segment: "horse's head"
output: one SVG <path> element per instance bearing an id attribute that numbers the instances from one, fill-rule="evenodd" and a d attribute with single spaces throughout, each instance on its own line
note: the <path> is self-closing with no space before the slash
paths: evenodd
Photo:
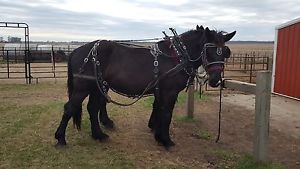
<path id="1" fill-rule="evenodd" d="M 221 75 L 224 70 L 224 62 L 225 58 L 229 58 L 230 56 L 230 50 L 224 43 L 228 41 L 235 35 L 236 31 L 233 32 L 228 34 L 224 32 L 218 32 L 213 30 L 209 30 L 207 27 L 204 31 L 205 40 L 203 46 L 202 52 L 201 53 L 201 57 L 202 65 L 205 69 L 209 76 L 208 82 L 211 87 L 217 87 L 220 85 L 221 81 Z"/>
<path id="2" fill-rule="evenodd" d="M 181 34 L 181 38 L 185 45 L 189 54 L 189 58 L 190 62 L 193 62 L 194 68 L 198 68 L 201 64 L 209 75 L 209 85 L 213 87 L 218 87 L 221 81 L 221 75 L 224 68 L 224 62 L 225 58 L 230 58 L 230 49 L 224 43 L 228 41 L 235 35 L 236 31 L 228 34 L 222 31 L 219 32 L 214 30 L 209 30 L 209 28 L 204 29 L 203 26 L 196 25 L 196 30 L 192 30 Z"/>

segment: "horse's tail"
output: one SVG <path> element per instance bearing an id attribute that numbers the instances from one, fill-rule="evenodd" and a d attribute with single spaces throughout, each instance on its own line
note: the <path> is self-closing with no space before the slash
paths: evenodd
<path id="1" fill-rule="evenodd" d="M 69 55 L 68 62 L 68 78 L 67 82 L 68 92 L 69 102 L 72 96 L 74 87 L 72 67 L 71 63 L 72 59 L 73 52 Z M 73 109 L 72 110 L 73 112 L 72 113 L 73 123 L 75 127 L 79 130 L 81 127 L 82 110 L 82 109 L 80 106 L 80 110 L 73 111 Z"/>

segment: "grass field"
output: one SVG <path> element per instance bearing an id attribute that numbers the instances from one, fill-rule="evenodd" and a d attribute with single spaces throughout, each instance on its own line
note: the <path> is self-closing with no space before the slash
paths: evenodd
<path id="1" fill-rule="evenodd" d="M 197 118 L 191 120 L 187 118 L 181 113 L 184 108 L 186 97 L 185 93 L 180 95 L 173 121 L 171 132 L 177 143 L 175 150 L 167 151 L 162 147 L 157 145 L 153 138 L 152 134 L 146 125 L 151 109 L 151 98 L 145 99 L 128 108 L 123 108 L 113 105 L 109 105 L 108 109 L 110 117 L 114 120 L 117 126 L 115 130 L 105 130 L 110 136 L 109 142 L 102 143 L 94 140 L 90 137 L 90 126 L 88 116 L 85 110 L 83 114 L 82 131 L 78 132 L 70 122 L 67 131 L 67 136 L 68 147 L 56 149 L 55 144 L 54 133 L 59 123 L 62 113 L 64 104 L 67 99 L 65 83 L 43 83 L 35 85 L 16 85 L 0 84 L 0 134 L 1 140 L 0 149 L 0 168 L 6 169 L 17 168 L 99 168 L 107 169 L 112 168 L 158 168 L 172 168 L 176 169 L 183 168 L 225 168 L 248 169 L 280 169 L 284 167 L 272 164 L 260 165 L 254 164 L 252 157 L 215 144 L 210 129 L 200 126 L 206 123 Z M 199 105 L 207 104 L 211 96 L 205 96 L 204 99 L 195 99 Z M 193 137 L 186 137 L 184 133 L 188 133 L 192 131 Z M 124 98 L 113 95 L 114 98 L 124 101 Z M 86 106 L 86 100 L 83 105 Z"/>

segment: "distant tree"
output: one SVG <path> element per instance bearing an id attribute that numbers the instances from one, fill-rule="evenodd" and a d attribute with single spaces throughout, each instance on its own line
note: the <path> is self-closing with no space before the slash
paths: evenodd
<path id="1" fill-rule="evenodd" d="M 21 42 L 21 38 L 17 37 L 13 37 L 9 36 L 8 38 L 8 42 L 15 43 L 20 43 Z"/>

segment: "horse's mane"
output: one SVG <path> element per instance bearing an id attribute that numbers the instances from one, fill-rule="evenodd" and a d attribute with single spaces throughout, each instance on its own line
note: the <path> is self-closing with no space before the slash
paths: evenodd
<path id="1" fill-rule="evenodd" d="M 226 32 L 221 30 L 213 29 L 214 30 L 210 30 L 211 34 L 212 35 L 215 42 L 215 43 L 219 44 L 223 44 L 224 43 L 223 36 L 224 35 L 228 33 Z M 194 36 L 195 33 L 197 33 L 201 32 L 202 34 L 206 31 L 204 30 L 198 30 L 193 29 L 186 31 L 179 35 L 180 37 L 184 37 L 188 39 Z M 162 40 L 162 42 L 163 42 L 167 40 Z"/>

